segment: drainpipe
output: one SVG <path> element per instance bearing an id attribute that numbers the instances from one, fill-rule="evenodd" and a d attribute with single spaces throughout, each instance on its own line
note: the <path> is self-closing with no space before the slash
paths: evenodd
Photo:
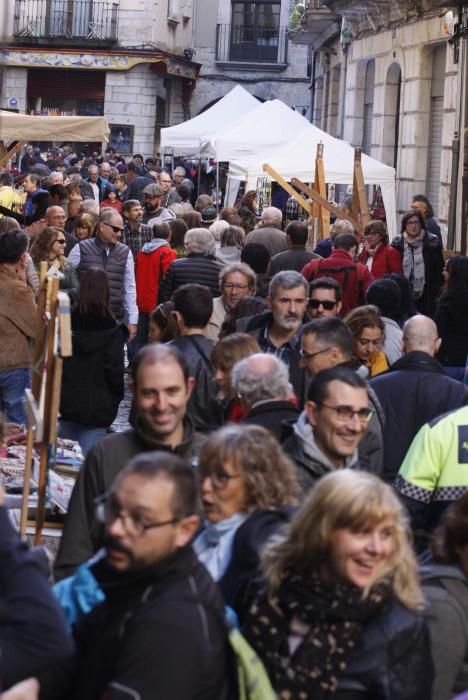
<path id="1" fill-rule="evenodd" d="M 457 210 L 458 196 L 458 186 L 460 155 L 460 137 L 463 127 L 462 121 L 463 117 L 462 99 L 458 99 L 457 104 L 455 123 L 455 130 L 451 148 L 452 154 L 451 181 L 448 220 L 447 249 L 454 250 L 456 238 Z M 462 38 L 461 42 L 457 91 L 460 96 L 465 95 L 465 77 L 466 43 Z M 462 226 L 466 226 L 466 222 L 462 222 Z"/>
<path id="2" fill-rule="evenodd" d="M 315 97 L 315 92 L 316 70 L 317 52 L 313 50 L 312 73 L 310 89 L 311 93 L 310 110 L 310 121 L 313 125 L 314 121 Z"/>
<path id="3" fill-rule="evenodd" d="M 341 93 L 340 116 L 339 138 L 343 140 L 344 132 L 345 111 L 346 89 L 347 81 L 348 59 L 348 51 L 349 43 L 342 43 L 342 49 L 344 56 L 343 69 L 342 88 Z"/>

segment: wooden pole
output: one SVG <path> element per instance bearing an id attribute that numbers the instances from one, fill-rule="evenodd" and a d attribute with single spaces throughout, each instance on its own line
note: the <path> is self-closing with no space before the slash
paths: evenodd
<path id="1" fill-rule="evenodd" d="M 262 168 L 266 172 L 284 189 L 306 210 L 310 217 L 313 215 L 313 210 L 312 204 L 302 197 L 283 177 L 268 164 L 263 164 Z"/>
<path id="2" fill-rule="evenodd" d="M 317 146 L 317 150 L 315 168 L 315 178 L 314 189 L 323 199 L 327 199 L 326 185 L 323 160 L 323 144 L 319 143 Z M 318 205 L 318 230 L 317 241 L 329 236 L 330 217 L 329 210 L 321 205 Z"/>
<path id="3" fill-rule="evenodd" d="M 353 196 L 352 213 L 354 218 L 361 221 L 361 230 L 371 219 L 362 169 L 361 156 L 361 148 L 355 148 L 353 182 Z"/>
<path id="4" fill-rule="evenodd" d="M 23 148 L 26 142 L 24 141 L 13 141 L 9 146 L 5 146 L 4 142 L 2 140 L 1 143 L 3 147 L 2 152 L 0 156 L 0 168 L 5 166 L 8 161 L 17 152 Z"/>

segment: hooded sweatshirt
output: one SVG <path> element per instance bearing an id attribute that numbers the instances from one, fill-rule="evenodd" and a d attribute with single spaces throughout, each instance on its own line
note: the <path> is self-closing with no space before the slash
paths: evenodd
<path id="1" fill-rule="evenodd" d="M 296 462 L 296 474 L 299 484 L 304 495 L 309 491 L 322 476 L 337 469 L 337 468 L 319 448 L 316 443 L 313 429 L 303 411 L 296 422 L 291 426 L 292 430 L 290 435 L 283 444 L 283 449 Z M 343 468 L 359 469 L 359 458 L 357 448 L 352 455 L 344 460 Z"/>
<path id="2" fill-rule="evenodd" d="M 137 303 L 139 311 L 144 313 L 148 313 L 155 309 L 158 303 L 158 297 L 159 287 L 164 277 L 169 266 L 177 257 L 176 253 L 170 246 L 167 240 L 160 238 L 156 238 L 144 244 L 142 250 L 137 254 L 135 271 L 137 295 Z"/>

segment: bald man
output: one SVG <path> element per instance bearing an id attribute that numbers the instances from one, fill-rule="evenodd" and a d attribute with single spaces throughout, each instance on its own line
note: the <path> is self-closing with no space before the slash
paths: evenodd
<path id="1" fill-rule="evenodd" d="M 424 424 L 433 420 L 440 415 L 461 407 L 467 403 L 467 390 L 463 384 L 447 376 L 435 356 L 440 346 L 436 325 L 430 318 L 418 314 L 407 321 L 403 329 L 402 348 L 405 355 L 392 365 L 387 372 L 371 380 L 370 384 L 376 393 L 387 417 L 384 432 L 384 472 L 382 476 L 387 482 L 393 482 L 415 435 Z"/>

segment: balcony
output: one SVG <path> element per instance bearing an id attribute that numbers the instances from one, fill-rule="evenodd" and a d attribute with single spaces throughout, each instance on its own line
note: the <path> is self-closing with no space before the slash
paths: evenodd
<path id="1" fill-rule="evenodd" d="M 288 40 L 287 27 L 268 28 L 259 26 L 237 26 L 218 24 L 216 40 L 216 62 L 222 67 L 231 68 L 239 68 L 243 70 L 283 70 L 287 65 L 287 58 Z"/>
<path id="2" fill-rule="evenodd" d="M 13 35 L 18 43 L 32 45 L 45 45 L 58 44 L 69 46 L 109 47 L 117 42 L 118 34 L 118 9 L 116 5 L 106 0 L 15 0 Z"/>
<path id="3" fill-rule="evenodd" d="M 312 48 L 317 49 L 340 31 L 340 24 L 341 18 L 327 7 L 323 0 L 309 0 L 305 3 L 305 10 L 301 11 L 301 5 L 297 4 L 292 10 L 290 16 L 289 37 L 292 42 L 296 44 L 306 44 L 312 46 Z"/>

